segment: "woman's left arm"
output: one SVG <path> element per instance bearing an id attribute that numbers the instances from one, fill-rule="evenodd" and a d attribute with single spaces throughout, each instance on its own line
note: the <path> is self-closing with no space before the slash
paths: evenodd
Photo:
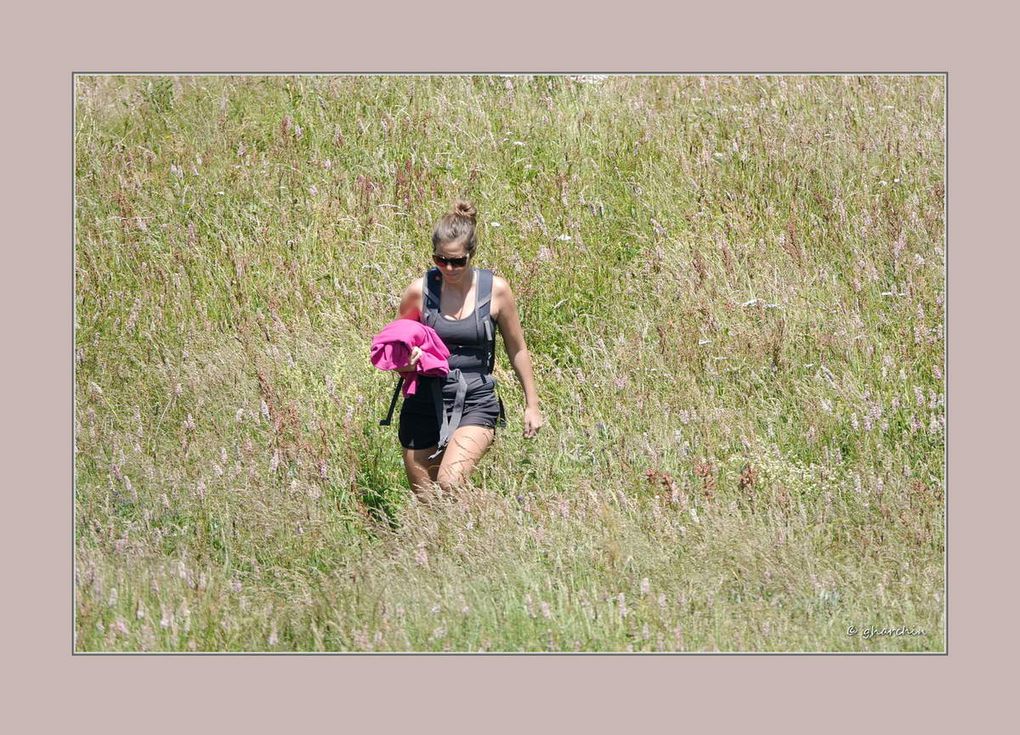
<path id="1" fill-rule="evenodd" d="M 504 344 L 510 361 L 525 394 L 524 436 L 529 438 L 534 437 L 545 422 L 540 410 L 537 393 L 535 388 L 532 362 L 525 341 L 514 296 L 507 282 L 501 278 L 495 276 L 493 286 L 493 302 L 498 305 L 496 320 L 503 335 Z"/>

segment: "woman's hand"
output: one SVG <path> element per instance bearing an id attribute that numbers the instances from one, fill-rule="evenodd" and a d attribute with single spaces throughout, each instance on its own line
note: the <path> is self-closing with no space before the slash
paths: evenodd
<path id="1" fill-rule="evenodd" d="M 402 367 L 396 368 L 396 372 L 405 373 L 415 372 L 416 366 L 422 355 L 422 351 L 420 347 L 414 346 L 410 354 L 408 363 Z"/>
<path id="2" fill-rule="evenodd" d="M 545 420 L 541 412 L 538 408 L 526 408 L 524 416 L 524 438 L 532 438 L 536 436 L 539 430 L 544 425 Z"/>

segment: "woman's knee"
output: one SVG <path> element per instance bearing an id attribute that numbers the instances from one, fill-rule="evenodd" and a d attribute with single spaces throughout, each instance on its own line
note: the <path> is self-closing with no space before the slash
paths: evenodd
<path id="1" fill-rule="evenodd" d="M 462 474 L 458 472 L 444 471 L 441 469 L 437 476 L 436 483 L 440 491 L 444 494 L 448 494 L 456 492 L 464 486 L 466 479 Z"/>

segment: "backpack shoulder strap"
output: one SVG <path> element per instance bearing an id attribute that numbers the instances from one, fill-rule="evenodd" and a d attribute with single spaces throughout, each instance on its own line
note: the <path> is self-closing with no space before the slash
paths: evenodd
<path id="1" fill-rule="evenodd" d="M 475 312 L 477 328 L 480 334 L 484 334 L 487 347 L 486 361 L 488 374 L 493 371 L 495 360 L 495 341 L 497 326 L 491 316 L 491 306 L 493 282 L 493 271 L 488 269 L 479 269 Z"/>
<path id="2" fill-rule="evenodd" d="M 482 318 L 487 317 L 490 312 L 492 294 L 493 278 L 493 272 L 488 269 L 478 269 L 478 283 L 476 299 L 476 310 Z"/>
<path id="3" fill-rule="evenodd" d="M 431 268 L 426 273 L 423 286 L 424 291 L 422 322 L 434 328 L 436 321 L 440 314 L 441 277 L 438 268 Z"/>

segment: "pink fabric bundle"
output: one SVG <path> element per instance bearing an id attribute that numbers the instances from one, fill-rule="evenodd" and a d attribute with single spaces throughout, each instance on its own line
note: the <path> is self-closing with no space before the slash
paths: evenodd
<path id="1" fill-rule="evenodd" d="M 398 319 L 389 323 L 373 339 L 370 358 L 373 365 L 382 370 L 393 370 L 407 364 L 413 347 L 419 347 L 423 353 L 416 366 L 416 372 L 403 373 L 403 396 L 415 395 L 418 385 L 418 375 L 433 376 L 446 376 L 450 370 L 447 358 L 451 355 L 448 349 L 434 329 L 419 322 L 408 319 Z"/>

